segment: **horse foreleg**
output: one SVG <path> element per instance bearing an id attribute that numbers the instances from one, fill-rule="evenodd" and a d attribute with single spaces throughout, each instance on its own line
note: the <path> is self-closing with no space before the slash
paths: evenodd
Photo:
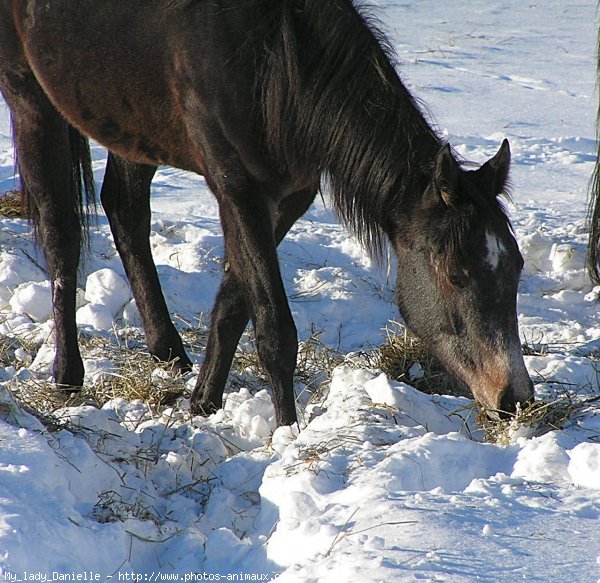
<path id="1" fill-rule="evenodd" d="M 291 425 L 297 421 L 293 388 L 293 378 L 297 355 L 297 332 L 287 300 L 279 269 L 272 223 L 267 203 L 254 193 L 256 198 L 232 199 L 220 199 L 220 207 L 228 260 L 239 282 L 243 282 L 254 325 L 258 355 L 271 381 L 277 425 Z"/>
<path id="2" fill-rule="evenodd" d="M 176 370 L 187 371 L 191 369 L 191 363 L 185 351 L 182 341 L 171 320 L 161 288 L 149 241 L 151 212 L 150 207 L 150 186 L 156 167 L 128 162 L 109 153 L 106 171 L 101 192 L 101 201 L 107 215 L 116 246 L 123 263 L 143 324 L 149 351 L 156 358 L 162 361 L 171 361 Z"/>
<path id="3" fill-rule="evenodd" d="M 250 320 L 250 309 L 247 303 L 243 287 L 233 273 L 228 269 L 223 277 L 211 315 L 211 321 L 202 365 L 190 402 L 191 410 L 193 414 L 207 415 L 215 412 L 222 407 L 223 393 L 233 358 L 241 336 Z"/>
<path id="4" fill-rule="evenodd" d="M 211 322 L 202 367 L 194 390 L 191 397 L 191 409 L 194 414 L 209 414 L 216 411 L 222 407 L 223 392 L 239 340 L 251 317 L 251 312 L 245 297 L 244 289 L 231 270 L 227 270 L 224 275 L 211 316 Z M 281 242 L 294 223 L 307 211 L 315 196 L 316 188 L 299 192 L 285 199 L 279 206 L 276 219 L 275 237 L 277 244 Z"/>

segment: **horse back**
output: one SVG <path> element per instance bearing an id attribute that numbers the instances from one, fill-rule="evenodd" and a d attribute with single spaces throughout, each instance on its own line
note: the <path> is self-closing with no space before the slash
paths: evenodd
<path id="1" fill-rule="evenodd" d="M 268 2 L 130 0 L 126 2 L 115 0 L 100 3 L 89 0 L 54 0 L 50 2 L 2 2 L 0 11 L 0 45 L 12 43 L 13 59 L 25 60 L 48 97 L 72 125 L 124 158 L 137 162 L 156 165 L 166 164 L 205 174 L 205 152 L 210 128 L 216 128 L 229 139 L 233 147 L 248 152 L 248 165 L 259 167 L 265 163 L 249 153 L 261 150 L 251 143 L 261 128 L 255 100 L 255 76 L 260 41 L 254 40 L 252 23 L 261 23 L 261 9 L 272 3 Z M 11 62 L 6 62 L 0 68 L 11 69 Z M 10 51 L 0 46 L 0 55 Z"/>

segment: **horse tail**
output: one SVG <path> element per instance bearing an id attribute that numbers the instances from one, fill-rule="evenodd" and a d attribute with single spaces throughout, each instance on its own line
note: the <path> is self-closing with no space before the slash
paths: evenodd
<path id="1" fill-rule="evenodd" d="M 71 186 L 68 201 L 64 208 L 74 212 L 77 216 L 81 227 L 81 243 L 87 243 L 92 213 L 96 206 L 96 195 L 90 148 L 88 139 L 68 123 L 67 128 L 68 150 L 70 158 L 70 178 Z M 20 186 L 22 198 L 22 207 L 24 215 L 28 217 L 32 223 L 36 240 L 38 240 L 39 212 L 33 196 L 21 174 Z M 18 153 L 15 160 L 17 169 L 19 166 Z"/>
<path id="2" fill-rule="evenodd" d="M 590 226 L 587 262 L 588 271 L 593 284 L 600 285 L 600 174 L 600 102 L 599 104 L 596 121 L 597 156 L 594 170 L 591 181 L 588 217 Z M 600 87 L 600 32 L 599 30 L 597 53 L 597 83 Z"/>
<path id="3" fill-rule="evenodd" d="M 301 82 L 298 59 L 298 43 L 290 3 L 282 3 L 279 13 L 272 12 L 270 23 L 273 28 L 273 44 L 262 63 L 263 69 L 257 77 L 259 95 L 264 122 L 268 149 L 283 169 L 288 171 L 295 178 L 303 173 L 304 167 L 297 158 L 298 145 L 292 147 L 293 141 L 289 138 L 291 121 L 295 121 L 296 114 L 295 109 L 298 105 Z"/>
<path id="4" fill-rule="evenodd" d="M 96 195 L 89 140 L 76 129 L 70 125 L 68 133 L 71 157 L 72 187 L 72 191 L 74 195 L 74 201 L 83 229 L 83 239 L 87 241 L 87 233 L 89 229 L 91 215 L 90 210 L 94 209 L 96 205 Z"/>

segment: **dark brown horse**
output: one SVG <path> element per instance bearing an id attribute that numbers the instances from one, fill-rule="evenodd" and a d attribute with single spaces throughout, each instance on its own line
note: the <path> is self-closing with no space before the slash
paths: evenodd
<path id="1" fill-rule="evenodd" d="M 212 313 L 208 344 L 192 401 L 193 412 L 209 412 L 221 406 L 224 387 L 236 345 L 249 320 L 254 321 L 259 355 L 270 376 L 278 424 L 296 422 L 293 382 L 298 340 L 279 271 L 276 246 L 313 200 L 324 175 L 328 178 L 336 211 L 370 251 L 378 255 L 388 239 L 398 259 L 397 298 L 404 320 L 453 374 L 469 386 L 477 399 L 488 409 L 508 411 L 532 397 L 532 385 L 521 355 L 515 304 L 522 259 L 498 197 L 504 192 L 510 163 L 508 143 L 477 171 L 464 171 L 425 119 L 396 73 L 386 39 L 365 13 L 348 0 L 0 0 L 0 89 L 11 110 L 22 187 L 33 215 L 52 278 L 56 339 L 55 382 L 64 385 L 80 386 L 84 380 L 75 322 L 75 293 L 81 234 L 81 191 L 90 187 L 89 154 L 81 134 L 95 138 L 111 152 L 100 196 L 144 322 L 149 349 L 160 360 L 174 359 L 182 370 L 191 365 L 166 309 L 149 246 L 149 187 L 157 165 L 168 164 L 204 175 L 219 204 L 228 265 Z"/>

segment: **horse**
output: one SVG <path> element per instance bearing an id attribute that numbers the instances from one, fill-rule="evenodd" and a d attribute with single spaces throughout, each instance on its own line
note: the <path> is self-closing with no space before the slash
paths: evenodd
<path id="1" fill-rule="evenodd" d="M 236 345 L 250 320 L 254 325 L 258 355 L 270 379 L 278 426 L 297 423 L 293 385 L 298 339 L 279 269 L 276 247 L 326 182 L 335 212 L 374 258 L 391 248 L 397 259 L 396 301 L 404 321 L 457 380 L 469 387 L 477 401 L 489 411 L 509 414 L 533 397 L 533 386 L 522 357 L 516 312 L 516 294 L 523 261 L 500 197 L 506 194 L 511 152 L 506 139 L 493 157 L 476 169 L 466 169 L 429 122 L 399 77 L 391 45 L 374 16 L 351 0 L 78 0 L 0 0 L 0 89 L 10 109 L 21 184 L 51 276 L 56 349 L 53 372 L 57 386 L 81 387 L 84 375 L 75 322 L 75 291 L 84 227 L 83 199 L 93 191 L 87 138 L 94 138 L 109 151 L 100 197 L 142 318 L 149 351 L 158 360 L 172 360 L 180 371 L 192 365 L 168 313 L 149 246 L 150 186 L 157 165 L 169 165 L 203 175 L 218 203 L 226 254 L 225 268 L 211 316 L 206 350 L 190 403 L 193 415 L 219 410 Z"/>
<path id="2" fill-rule="evenodd" d="M 593 284 L 597 286 L 600 285 L 600 101 L 596 117 L 597 156 L 590 184 L 590 192 L 588 214 L 589 234 L 588 238 L 587 269 L 588 273 Z M 600 31 L 597 38 L 596 66 L 598 82 L 600 83 Z"/>

